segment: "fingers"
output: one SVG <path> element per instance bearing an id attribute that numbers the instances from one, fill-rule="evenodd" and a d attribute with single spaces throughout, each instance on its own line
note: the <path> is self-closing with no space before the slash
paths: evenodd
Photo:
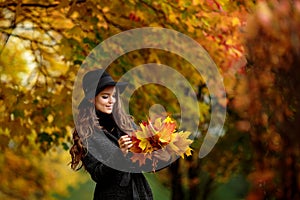
<path id="1" fill-rule="evenodd" d="M 125 136 L 121 136 L 119 140 L 118 139 L 119 146 L 121 150 L 124 154 L 127 154 L 128 153 L 128 149 L 130 149 L 133 145 L 131 139 L 128 135 L 123 135 Z"/>
<path id="2" fill-rule="evenodd" d="M 128 148 L 132 147 L 132 143 L 131 138 L 127 135 L 122 136 L 119 140 L 119 144 L 120 148 Z"/>

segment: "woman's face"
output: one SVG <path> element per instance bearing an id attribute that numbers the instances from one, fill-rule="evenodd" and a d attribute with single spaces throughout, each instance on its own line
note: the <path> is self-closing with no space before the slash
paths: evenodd
<path id="1" fill-rule="evenodd" d="M 115 86 L 108 86 L 99 93 L 95 98 L 95 107 L 97 110 L 107 114 L 111 114 L 113 109 L 113 106 L 116 101 L 115 94 L 116 93 Z"/>

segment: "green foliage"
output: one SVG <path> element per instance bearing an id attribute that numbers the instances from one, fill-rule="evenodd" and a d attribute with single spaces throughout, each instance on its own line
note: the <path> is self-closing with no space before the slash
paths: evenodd
<path id="1" fill-rule="evenodd" d="M 85 182 L 79 183 L 73 186 L 68 188 L 68 191 L 69 195 L 63 195 L 56 193 L 53 194 L 53 197 L 58 200 L 75 200 L 92 199 L 93 197 L 93 195 L 95 184 L 96 183 L 91 180 Z M 88 173 L 78 172 L 80 175 L 81 176 L 89 179 L 89 175 Z"/>
<path id="2" fill-rule="evenodd" d="M 247 195 L 248 191 L 249 184 L 248 183 L 243 176 L 234 176 L 227 182 L 222 184 L 218 184 L 216 187 L 215 185 L 216 189 L 206 198 L 209 200 L 221 200 L 226 199 L 237 200 L 242 199 Z"/>

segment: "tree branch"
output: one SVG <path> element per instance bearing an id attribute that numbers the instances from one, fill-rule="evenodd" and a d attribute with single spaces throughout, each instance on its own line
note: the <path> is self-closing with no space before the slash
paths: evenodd
<path id="1" fill-rule="evenodd" d="M 48 4 L 36 3 L 21 3 L 21 7 L 33 7 L 46 8 L 44 9 L 50 8 L 54 8 L 60 5 L 59 3 Z M 17 7 L 18 5 L 18 3 L 16 2 L 4 2 L 0 3 L 0 8 L 13 7 Z M 87 1 L 85 0 L 77 0 L 76 3 L 77 4 L 84 3 Z M 74 1 L 71 1 L 69 4 L 70 7 L 72 5 Z"/>
<path id="2" fill-rule="evenodd" d="M 124 31 L 129 30 L 125 28 L 109 19 L 108 18 L 102 10 L 100 10 L 101 15 L 102 13 L 103 18 L 107 23 L 112 25 L 122 31 Z"/>
<path id="3" fill-rule="evenodd" d="M 4 34 L 8 35 L 8 37 L 12 37 L 11 36 L 19 38 L 23 40 L 34 42 L 41 45 L 48 47 L 54 47 L 55 45 L 48 44 L 44 43 L 41 41 L 36 40 L 20 35 L 15 34 L 13 33 L 9 33 L 5 31 L 2 29 L 0 29 L 0 33 L 1 32 Z"/>

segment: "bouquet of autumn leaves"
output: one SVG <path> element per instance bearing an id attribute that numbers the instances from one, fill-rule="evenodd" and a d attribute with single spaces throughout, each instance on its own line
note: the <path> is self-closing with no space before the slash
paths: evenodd
<path id="1" fill-rule="evenodd" d="M 156 118 L 153 122 L 149 120 L 145 122 L 140 123 L 140 129 L 132 133 L 131 137 L 133 145 L 130 150 L 133 154 L 131 158 L 132 162 L 137 162 L 138 160 L 140 167 L 146 163 L 146 159 L 149 159 L 153 161 L 153 165 L 154 169 L 158 159 L 154 159 L 153 152 L 159 150 L 160 150 L 173 156 L 180 156 L 184 159 L 184 155 L 189 156 L 191 155 L 191 150 L 190 145 L 193 141 L 189 137 L 192 132 L 186 131 L 176 131 L 176 122 L 168 116 L 164 120 L 161 118 Z"/>

